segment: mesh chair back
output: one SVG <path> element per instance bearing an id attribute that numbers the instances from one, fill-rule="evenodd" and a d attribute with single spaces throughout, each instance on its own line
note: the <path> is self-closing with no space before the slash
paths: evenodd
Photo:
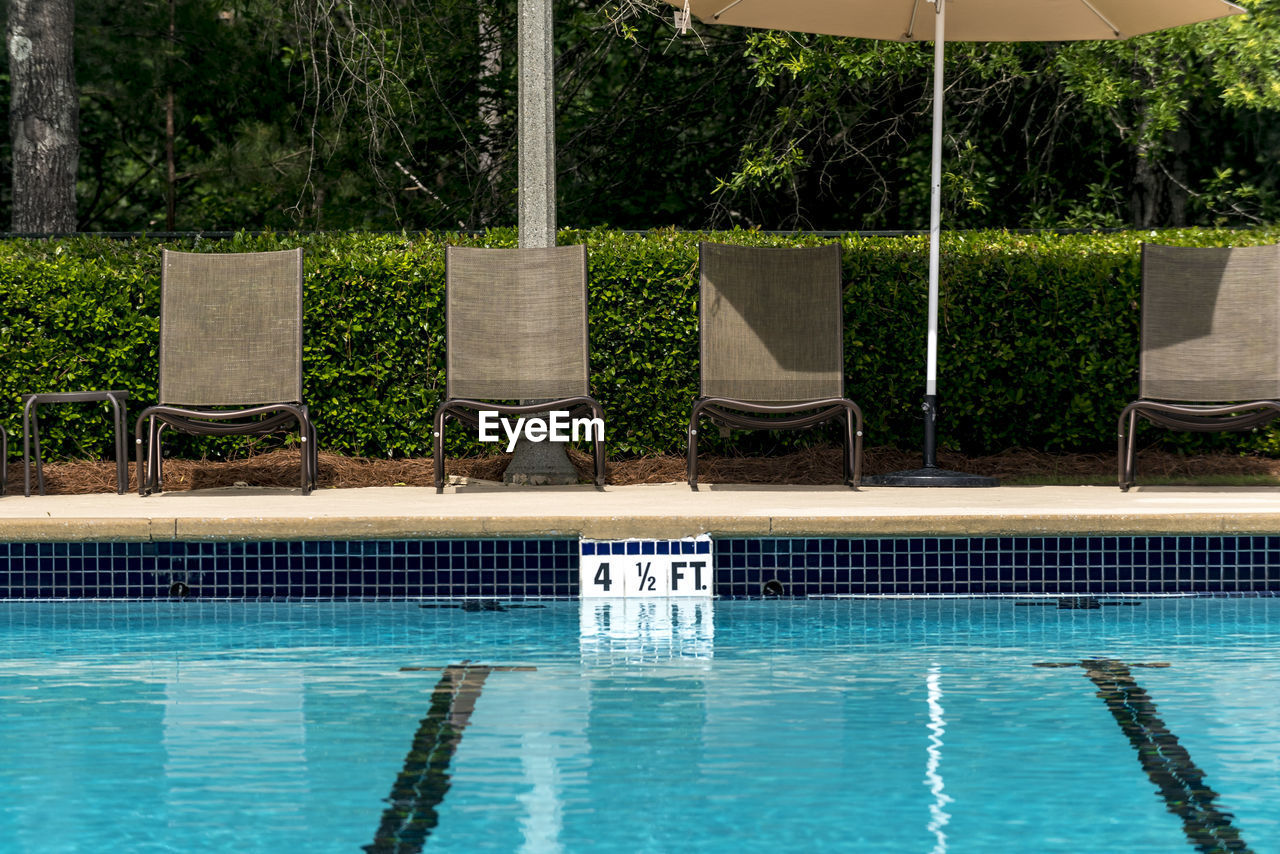
<path id="1" fill-rule="evenodd" d="M 843 397 L 843 331 L 841 251 L 837 244 L 810 248 L 767 248 L 705 243 L 700 244 L 700 317 L 701 395 L 762 403 L 784 403 Z"/>
<path id="2" fill-rule="evenodd" d="M 1143 279 L 1140 381 L 1140 396 L 1147 399 L 1186 402 L 1229 402 L 1280 398 L 1280 246 L 1225 248 L 1173 247 L 1147 244 L 1143 248 Z"/>
<path id="3" fill-rule="evenodd" d="M 165 250 L 162 254 L 162 273 L 158 403 L 170 405 L 198 407 L 259 405 L 302 402 L 302 249 L 271 252 L 223 254 L 182 253 Z"/>
<path id="4" fill-rule="evenodd" d="M 587 330 L 587 258 L 585 245 L 548 248 L 495 249 L 448 247 L 446 251 L 447 304 L 446 397 L 486 400 L 553 399 L 587 395 L 589 382 Z"/>

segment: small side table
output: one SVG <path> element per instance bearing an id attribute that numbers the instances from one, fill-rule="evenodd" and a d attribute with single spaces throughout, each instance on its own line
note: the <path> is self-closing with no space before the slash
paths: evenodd
<path id="1" fill-rule="evenodd" d="M 128 392 L 121 390 L 38 393 L 23 395 L 23 443 L 24 495 L 31 496 L 30 472 L 30 439 L 34 435 L 35 462 L 39 494 L 45 495 L 40 447 L 38 415 L 37 407 L 42 404 L 59 404 L 89 402 L 108 402 L 112 405 L 117 473 L 117 492 L 122 495 L 128 490 L 127 411 Z"/>

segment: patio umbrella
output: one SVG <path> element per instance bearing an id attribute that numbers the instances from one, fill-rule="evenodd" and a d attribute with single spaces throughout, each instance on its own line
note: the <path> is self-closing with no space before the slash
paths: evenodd
<path id="1" fill-rule="evenodd" d="M 1116 40 L 1168 28 L 1244 13 L 1244 9 L 1224 0 L 953 0 L 932 0 L 666 0 L 705 23 L 899 41 L 934 41 L 934 60 L 928 315 L 926 368 L 924 458 L 923 468 L 866 479 L 872 484 L 908 486 L 994 486 L 996 479 L 942 470 L 936 464 L 937 374 L 937 319 L 938 307 L 942 123 L 943 119 L 943 62 L 945 41 L 1039 41 Z"/>

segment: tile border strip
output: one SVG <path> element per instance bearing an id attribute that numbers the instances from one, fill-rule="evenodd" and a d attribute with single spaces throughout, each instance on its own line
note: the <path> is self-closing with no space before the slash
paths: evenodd
<path id="1" fill-rule="evenodd" d="M 261 599 L 576 598 L 579 592 L 577 538 L 467 538 L 362 540 L 111 542 L 0 542 L 0 599 Z M 947 537 L 726 537 L 713 540 L 716 595 L 721 598 L 844 596 L 969 596 L 1224 595 L 1280 593 L 1280 535 L 1093 535 L 1073 536 Z"/>

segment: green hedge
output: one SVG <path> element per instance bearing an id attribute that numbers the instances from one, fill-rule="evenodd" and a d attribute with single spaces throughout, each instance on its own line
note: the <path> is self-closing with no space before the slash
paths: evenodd
<path id="1" fill-rule="evenodd" d="M 324 450 L 364 456 L 428 456 L 431 414 L 444 389 L 443 247 L 448 243 L 514 247 L 514 230 L 498 230 L 481 235 L 269 235 L 175 241 L 81 237 L 52 240 L 11 240 L 0 243 L 0 385 L 5 391 L 0 420 L 16 440 L 20 434 L 20 393 L 110 387 L 129 389 L 137 407 L 155 400 L 159 248 L 193 251 L 255 251 L 302 246 L 306 258 L 305 384 Z M 1136 393 L 1140 244 L 1145 241 L 1198 245 L 1241 245 L 1280 241 L 1277 229 L 1067 235 L 964 232 L 943 235 L 939 381 L 941 443 L 973 454 L 1023 446 L 1051 451 L 1112 449 L 1118 412 Z M 781 236 L 742 231 L 708 234 L 663 230 L 636 235 L 603 230 L 561 232 L 560 243 L 588 243 L 593 388 L 607 411 L 610 454 L 683 453 L 687 411 L 697 386 L 697 243 L 704 239 L 782 246 L 829 242 L 811 235 Z M 926 237 L 858 237 L 840 239 L 844 252 L 848 393 L 866 412 L 868 444 L 919 446 L 927 279 Z M 111 450 L 103 413 L 86 406 L 50 410 L 44 445 L 53 456 L 105 456 Z M 1275 451 L 1280 437 L 1271 429 L 1241 436 L 1170 436 L 1174 447 Z M 731 440 L 735 449 L 762 451 L 832 438 L 819 434 L 742 434 Z M 184 439 L 173 446 L 178 453 L 215 455 L 242 452 L 249 440 Z M 450 430 L 451 454 L 483 450 L 465 430 Z"/>

